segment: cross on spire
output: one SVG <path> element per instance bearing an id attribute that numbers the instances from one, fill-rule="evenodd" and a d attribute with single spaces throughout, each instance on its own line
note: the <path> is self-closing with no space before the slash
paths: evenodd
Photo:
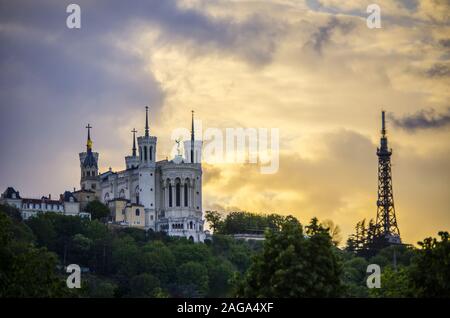
<path id="1" fill-rule="evenodd" d="M 133 143 L 132 154 L 135 158 L 136 154 L 136 146 L 135 135 L 137 132 L 137 131 L 134 127 L 132 131 L 131 131 L 133 134 Z"/>
<path id="2" fill-rule="evenodd" d="M 85 128 L 89 129 L 88 130 L 87 144 L 87 148 L 88 152 L 90 150 L 92 150 L 92 142 L 90 136 L 90 130 L 92 127 L 89 123 L 88 124 Z"/>
<path id="3" fill-rule="evenodd" d="M 89 123 L 88 124 L 85 128 L 89 129 L 88 130 L 88 139 L 90 139 L 90 130 L 92 127 Z"/>

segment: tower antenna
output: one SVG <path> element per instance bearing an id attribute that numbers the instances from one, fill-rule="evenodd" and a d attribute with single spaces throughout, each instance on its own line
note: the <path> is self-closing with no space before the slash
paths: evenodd
<path id="1" fill-rule="evenodd" d="M 377 150 L 378 162 L 378 192 L 377 209 L 376 232 L 376 238 L 384 238 L 386 243 L 391 244 L 401 244 L 400 233 L 397 223 L 395 209 L 392 184 L 391 161 L 392 149 L 388 149 L 388 140 L 386 134 L 385 112 L 383 109 L 382 114 L 382 125 L 380 142 L 380 146 Z"/>

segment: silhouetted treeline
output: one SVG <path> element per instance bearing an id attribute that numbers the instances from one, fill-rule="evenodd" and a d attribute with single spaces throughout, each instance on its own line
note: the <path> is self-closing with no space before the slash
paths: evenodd
<path id="1" fill-rule="evenodd" d="M 196 244 L 184 239 L 169 237 L 163 234 L 132 228 L 111 227 L 96 220 L 92 221 L 53 213 L 41 214 L 24 222 L 15 208 L 0 205 L 0 297 L 280 297 L 450 297 L 450 245 L 448 232 L 439 232 L 440 239 L 428 238 L 419 243 L 419 248 L 408 246 L 392 246 L 379 250 L 372 256 L 360 256 L 356 252 L 338 248 L 330 235 L 330 229 L 314 218 L 305 226 L 292 216 L 268 215 L 263 216 L 244 212 L 237 212 L 226 218 L 212 212 L 206 215 L 211 227 L 217 226 L 211 240 Z M 69 264 L 79 264 L 82 268 L 82 289 L 67 289 L 65 282 L 68 275 L 63 269 Z M 368 289 L 366 285 L 368 264 L 378 264 L 381 268 L 381 289 Z M 265 233 L 265 241 L 250 243 L 233 239 L 229 234 L 246 233 L 246 229 L 256 229 Z"/>

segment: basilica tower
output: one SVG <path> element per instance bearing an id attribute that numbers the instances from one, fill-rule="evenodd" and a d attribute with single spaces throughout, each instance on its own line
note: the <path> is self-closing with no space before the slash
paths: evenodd
<path id="1" fill-rule="evenodd" d="M 98 177 L 98 159 L 99 155 L 97 152 L 93 152 L 93 143 L 91 139 L 90 132 L 91 127 L 89 123 L 86 127 L 88 130 L 87 142 L 86 147 L 86 152 L 79 153 L 81 176 L 80 185 L 82 190 L 88 190 L 96 192 L 99 190 Z"/>
<path id="2" fill-rule="evenodd" d="M 155 220 L 155 194 L 156 154 L 157 137 L 153 136 L 150 136 L 149 130 L 148 111 L 148 107 L 146 107 L 146 114 L 145 135 L 138 137 L 139 157 L 139 163 L 138 167 L 139 177 L 139 186 L 134 190 L 135 192 L 136 203 L 144 206 L 145 212 L 146 226 L 150 226 L 151 220 Z"/>
<path id="3" fill-rule="evenodd" d="M 134 128 L 131 132 L 133 133 L 133 143 L 132 152 L 131 156 L 129 156 L 125 157 L 126 167 L 126 169 L 134 169 L 138 167 L 140 162 L 138 155 L 137 157 L 136 138 L 136 134 L 137 130 L 135 129 Z"/>

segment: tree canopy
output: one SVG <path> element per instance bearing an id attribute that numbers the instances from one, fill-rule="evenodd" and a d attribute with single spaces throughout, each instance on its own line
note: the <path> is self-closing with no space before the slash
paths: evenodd
<path id="1" fill-rule="evenodd" d="M 282 297 L 450 297 L 450 245 L 448 232 L 439 232 L 439 238 L 427 238 L 419 243 L 419 248 L 405 245 L 393 245 L 368 253 L 359 254 L 354 250 L 338 248 L 334 239 L 336 225 L 313 218 L 305 227 L 295 217 L 270 214 L 259 216 L 248 212 L 231 213 L 226 217 L 210 218 L 217 226 L 213 238 L 202 243 L 195 243 L 183 238 L 170 237 L 162 233 L 105 224 L 97 220 L 91 220 L 54 213 L 41 213 L 23 222 L 17 209 L 0 205 L 0 297 Z M 67 289 L 65 266 L 76 263 L 82 268 L 81 289 Z M 368 289 L 366 285 L 368 264 L 378 264 L 381 268 L 381 289 Z M 255 227 L 264 231 L 265 242 L 258 242 L 237 240 L 231 235 Z M 357 240 L 356 245 L 363 246 Z"/>

